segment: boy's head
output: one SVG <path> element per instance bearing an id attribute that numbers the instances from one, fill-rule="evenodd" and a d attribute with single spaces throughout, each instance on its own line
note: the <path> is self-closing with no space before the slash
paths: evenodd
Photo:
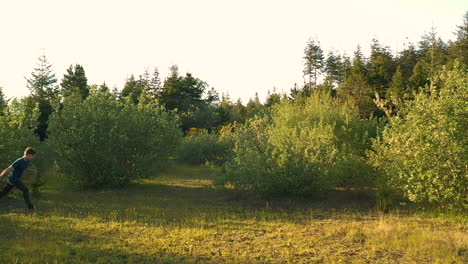
<path id="1" fill-rule="evenodd" d="M 28 160 L 33 160 L 35 158 L 36 152 L 32 147 L 27 147 L 24 152 L 24 157 Z"/>

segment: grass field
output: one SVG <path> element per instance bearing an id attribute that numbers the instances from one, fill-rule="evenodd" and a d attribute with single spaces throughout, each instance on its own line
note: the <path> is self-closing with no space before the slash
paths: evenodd
<path id="1" fill-rule="evenodd" d="M 445 263 L 468 263 L 468 226 L 465 217 L 448 217 L 422 216 L 407 209 L 400 209 L 383 216 L 374 210 L 372 196 L 358 193 L 346 193 L 335 195 L 333 199 L 317 201 L 309 200 L 278 200 L 266 201 L 250 195 L 214 188 L 208 168 L 177 167 L 158 177 L 119 190 L 95 192 L 83 192 L 64 190 L 59 180 L 49 179 L 40 196 L 35 198 L 38 210 L 34 215 L 27 214 L 19 192 L 0 200 L 0 263 Z"/>

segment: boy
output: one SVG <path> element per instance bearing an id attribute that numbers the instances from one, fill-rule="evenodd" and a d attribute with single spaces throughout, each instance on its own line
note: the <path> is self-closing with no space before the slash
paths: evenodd
<path id="1" fill-rule="evenodd" d="M 31 161 L 35 159 L 36 152 L 33 148 L 29 147 L 24 150 L 24 156 L 16 160 L 13 164 L 3 171 L 0 175 L 0 180 L 7 174 L 7 184 L 4 189 L 0 193 L 0 198 L 6 195 L 15 187 L 23 192 L 24 200 L 30 212 L 34 212 L 35 209 L 29 198 L 29 191 L 27 187 L 21 182 L 21 177 L 23 173 L 29 166 Z"/>

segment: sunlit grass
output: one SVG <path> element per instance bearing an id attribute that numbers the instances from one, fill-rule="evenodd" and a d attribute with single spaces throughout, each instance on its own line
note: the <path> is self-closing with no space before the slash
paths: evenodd
<path id="1" fill-rule="evenodd" d="M 423 217 L 403 212 L 381 215 L 370 206 L 357 207 L 354 202 L 343 198 L 339 207 L 337 201 L 280 200 L 267 201 L 248 195 L 234 195 L 228 191 L 213 188 L 209 169 L 178 167 L 155 178 L 114 191 L 84 192 L 63 190 L 63 185 L 54 178 L 49 178 L 40 198 L 36 198 L 38 212 L 34 215 L 26 215 L 20 196 L 0 200 L 0 263 L 7 263 L 336 263 L 466 263 L 468 256 L 467 226 L 465 220 L 428 217 Z M 364 198 L 355 197 L 358 203 Z"/>

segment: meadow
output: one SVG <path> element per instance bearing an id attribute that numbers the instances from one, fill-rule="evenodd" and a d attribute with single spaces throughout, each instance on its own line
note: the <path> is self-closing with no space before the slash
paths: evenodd
<path id="1" fill-rule="evenodd" d="M 38 210 L 34 215 L 26 213 L 20 192 L 16 191 L 8 197 L 0 200 L 0 263 L 7 263 L 445 263 L 468 263 L 468 232 L 467 218 L 463 215 L 438 214 L 417 210 L 403 201 L 388 214 L 379 213 L 375 208 L 375 198 L 372 192 L 338 190 L 327 199 L 263 199 L 251 193 L 218 188 L 213 183 L 216 174 L 211 168 L 199 167 L 175 166 L 156 177 L 128 185 L 124 188 L 101 191 L 79 191 L 66 187 L 64 181 L 53 173 L 49 173 L 40 193 L 33 196 Z"/>

